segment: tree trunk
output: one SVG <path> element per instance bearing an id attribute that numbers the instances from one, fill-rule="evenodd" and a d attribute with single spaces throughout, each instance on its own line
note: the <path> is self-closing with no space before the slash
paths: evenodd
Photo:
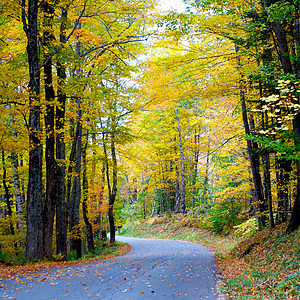
<path id="1" fill-rule="evenodd" d="M 87 206 L 88 192 L 87 168 L 87 160 L 86 156 L 88 141 L 88 134 L 87 137 L 86 143 L 84 147 L 82 155 L 83 163 L 83 178 L 82 182 L 83 188 L 83 204 L 82 202 L 83 216 L 86 227 L 87 235 L 88 250 L 93 252 L 94 248 L 93 229 L 93 228 L 91 223 L 88 218 Z"/>
<path id="2" fill-rule="evenodd" d="M 79 211 L 81 196 L 81 183 L 80 178 L 81 166 L 82 144 L 82 129 L 81 116 L 82 114 L 80 106 L 81 106 L 81 102 L 80 98 L 75 98 L 78 106 L 78 113 L 77 111 L 78 117 L 76 127 L 76 132 L 75 136 L 76 140 L 76 156 L 75 175 L 73 179 L 73 183 L 71 195 L 70 200 L 70 215 L 69 228 L 72 236 L 70 242 L 70 251 L 76 250 L 77 258 L 82 258 L 81 241 L 81 235 L 79 225 Z"/>
<path id="3" fill-rule="evenodd" d="M 274 220 L 272 202 L 271 186 L 270 173 L 270 161 L 269 154 L 266 154 L 262 155 L 262 162 L 264 165 L 263 181 L 264 193 L 267 204 L 268 202 L 269 211 L 269 215 L 270 227 L 273 228 L 274 228 L 275 224 Z"/>
<path id="4" fill-rule="evenodd" d="M 27 235 L 26 254 L 29 260 L 33 260 L 35 257 L 39 258 L 43 258 L 43 223 L 42 178 L 42 147 L 40 137 L 41 128 L 40 127 L 40 102 L 39 98 L 40 90 L 40 70 L 38 52 L 38 0 L 28 0 L 28 25 L 24 22 L 23 26 L 28 38 L 27 47 L 30 80 L 29 83 L 29 101 L 30 105 L 29 124 L 29 143 L 30 147 L 29 154 L 29 172 L 27 196 Z M 23 9 L 22 14 L 25 15 L 25 0 L 22 0 Z"/>
<path id="5" fill-rule="evenodd" d="M 55 96 L 52 79 L 52 59 L 48 59 L 51 52 L 51 45 L 55 39 L 53 35 L 52 22 L 53 24 L 54 9 L 53 5 L 48 1 L 44 1 L 42 6 L 44 15 L 44 19 L 43 28 L 44 26 L 43 38 L 44 60 L 47 60 L 44 66 L 44 82 L 46 106 L 45 120 L 46 142 L 45 156 L 46 168 L 46 195 L 43 209 L 44 229 L 44 257 L 52 258 L 53 252 L 52 246 L 53 234 L 54 216 L 55 214 L 56 192 L 55 188 L 56 184 L 55 180 L 56 176 L 55 145 L 54 126 L 54 115 L 55 111 L 54 104 Z"/>
<path id="6" fill-rule="evenodd" d="M 300 225 L 300 163 L 298 160 L 296 163 L 297 170 L 296 173 L 297 177 L 296 192 L 296 196 L 290 221 L 287 228 L 287 233 L 289 233 L 298 229 Z M 300 114 L 298 113 L 295 117 L 293 123 L 294 130 L 295 134 L 295 144 L 298 149 L 299 149 L 300 143 Z"/>
<path id="7" fill-rule="evenodd" d="M 279 159 L 281 160 L 276 159 L 277 175 L 277 184 L 278 206 L 278 215 L 277 220 L 279 224 L 287 221 L 287 214 L 289 199 L 289 190 L 288 186 L 290 178 L 289 174 L 292 170 L 291 161 L 287 161 L 286 159 Z"/>
<path id="8" fill-rule="evenodd" d="M 192 206 L 193 212 L 194 214 L 195 200 L 196 200 L 195 195 L 195 190 L 197 191 L 196 187 L 195 189 L 197 178 L 198 167 L 199 153 L 199 148 L 200 138 L 200 134 L 195 131 L 194 140 L 195 147 L 193 152 L 194 152 L 193 162 L 192 169 L 191 183 L 192 189 Z"/>
<path id="9" fill-rule="evenodd" d="M 57 96 L 58 104 L 56 107 L 56 119 L 55 117 L 56 125 L 56 157 L 57 161 L 56 170 L 56 238 L 57 254 L 61 253 L 64 261 L 67 259 L 67 220 L 65 196 L 66 195 L 65 178 L 65 143 L 64 139 L 65 135 L 65 115 L 66 95 L 63 89 L 63 86 L 66 81 L 66 71 L 63 63 L 57 61 L 57 67 L 58 85 Z M 65 44 L 66 40 L 66 34 L 65 36 L 66 27 L 67 11 L 64 9 L 62 9 L 60 33 L 60 42 Z"/>
<path id="10" fill-rule="evenodd" d="M 18 165 L 18 156 L 13 152 L 15 151 L 11 152 L 11 161 L 13 178 L 15 195 L 16 201 L 16 211 L 19 217 L 17 228 L 21 231 L 23 230 L 24 226 L 24 200 L 22 196 L 21 183 L 19 178 Z"/>
<path id="11" fill-rule="evenodd" d="M 73 178 L 73 173 L 75 168 L 76 156 L 76 143 L 77 139 L 76 135 L 76 131 L 75 130 L 75 134 L 73 137 L 72 145 L 70 154 L 69 159 L 69 164 L 67 172 L 67 179 L 66 198 L 66 219 L 68 223 L 70 212 L 70 203 Z"/>
<path id="12" fill-rule="evenodd" d="M 184 153 L 182 140 L 182 136 L 179 118 L 178 111 L 178 109 L 176 109 L 176 120 L 178 125 L 177 128 L 179 141 L 180 159 L 180 169 L 181 187 L 181 211 L 182 213 L 186 213 L 186 205 L 185 201 L 186 185 L 184 167 Z"/>
<path id="13" fill-rule="evenodd" d="M 24 204 L 25 202 L 22 196 L 21 182 L 20 181 L 18 167 L 19 166 L 18 159 L 18 155 L 14 152 L 16 151 L 11 151 L 10 159 L 11 163 L 13 178 L 14 188 L 16 203 L 16 211 L 18 215 L 19 219 L 17 224 L 17 228 L 21 231 L 23 230 L 24 226 Z M 17 137 L 14 126 L 14 116 L 9 111 L 10 127 L 11 125 L 12 136 Z M 11 104 L 6 104 L 8 110 L 12 109 L 11 108 Z"/>
<path id="14" fill-rule="evenodd" d="M 179 212 L 180 200 L 180 188 L 179 177 L 179 173 L 177 165 L 175 166 L 176 170 L 176 177 L 175 186 L 176 184 L 175 191 L 175 201 L 174 212 L 177 213 Z"/>
<path id="15" fill-rule="evenodd" d="M 250 141 L 247 137 L 247 147 L 250 163 L 252 174 L 255 193 L 255 204 L 257 208 L 256 211 L 258 218 L 259 229 L 262 230 L 266 223 L 266 219 L 267 205 L 263 193 L 262 180 L 261 180 L 259 159 L 258 152 L 258 143 Z M 242 112 L 243 121 L 244 125 L 245 133 L 249 138 L 250 134 L 250 128 L 253 129 L 254 127 L 254 122 L 252 118 L 248 120 L 244 88 L 244 82 L 242 77 L 240 80 L 240 96 Z M 239 48 L 236 46 L 237 61 L 238 69 L 240 66 L 240 61 L 238 55 Z"/>
<path id="16" fill-rule="evenodd" d="M 115 128 L 114 121 L 112 121 L 113 125 L 112 124 L 111 145 L 112 167 L 112 185 L 111 187 L 110 181 L 109 170 L 108 157 L 106 147 L 106 142 L 104 138 L 104 133 L 103 136 L 103 147 L 105 160 L 106 168 L 106 175 L 108 188 L 109 196 L 109 205 L 108 214 L 110 230 L 110 242 L 111 244 L 115 242 L 115 232 L 114 211 L 113 213 L 114 208 L 114 204 L 116 196 L 117 190 L 117 163 L 115 149 L 114 132 Z"/>
<path id="17" fill-rule="evenodd" d="M 207 195 L 206 195 L 209 190 L 209 161 L 210 147 L 210 143 L 209 141 L 208 147 L 206 164 L 205 169 L 205 173 L 203 182 L 203 186 L 202 203 L 204 204 L 208 204 L 208 199 Z"/>
<path id="18" fill-rule="evenodd" d="M 11 198 L 10 196 L 9 189 L 7 183 L 7 172 L 5 162 L 5 154 L 3 150 L 2 151 L 2 159 L 3 175 L 2 177 L 4 190 L 5 194 L 6 203 L 8 214 L 10 230 L 11 235 L 14 235 L 15 233 L 15 232 L 12 220 L 12 203 L 10 199 Z"/>
<path id="19" fill-rule="evenodd" d="M 247 146 L 250 163 L 252 174 L 255 192 L 255 204 L 257 208 L 256 212 L 258 217 L 259 228 L 261 231 L 266 224 L 266 219 L 267 205 L 263 193 L 262 180 L 261 180 L 259 159 L 258 152 L 258 145 L 256 142 L 252 142 L 247 138 Z M 242 110 L 245 132 L 248 137 L 250 134 L 250 128 L 248 122 L 246 106 L 242 89 L 241 91 L 242 95 L 241 96 Z M 249 121 L 253 123 L 252 119 Z M 254 125 L 250 126 L 253 127 Z"/>

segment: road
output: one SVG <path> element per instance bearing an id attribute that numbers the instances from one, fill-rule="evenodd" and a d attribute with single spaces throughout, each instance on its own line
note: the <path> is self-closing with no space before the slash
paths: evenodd
<path id="1" fill-rule="evenodd" d="M 126 242 L 132 245 L 132 251 L 124 256 L 100 261 L 95 261 L 58 268 L 40 271 L 38 275 L 34 274 L 28 274 L 10 279 L 0 281 L 1 298 L 24 300 L 59 300 L 63 299 L 74 300 L 96 299 L 107 300 L 120 300 L 175 299 L 218 299 L 216 284 L 217 271 L 214 266 L 215 261 L 211 251 L 204 247 L 194 243 L 179 241 L 147 239 L 123 237 L 117 237 L 118 241 Z"/>

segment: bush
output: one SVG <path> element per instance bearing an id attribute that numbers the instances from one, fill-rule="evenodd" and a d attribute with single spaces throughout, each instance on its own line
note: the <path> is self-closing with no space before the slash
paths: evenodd
<path id="1" fill-rule="evenodd" d="M 238 220 L 238 214 L 240 213 L 241 209 L 241 205 L 239 202 L 232 200 L 227 201 L 225 200 L 214 205 L 208 212 L 207 217 L 206 215 L 207 224 L 211 229 L 217 233 L 221 233 L 228 234 L 230 231 L 236 224 Z"/>
<path id="2" fill-rule="evenodd" d="M 258 223 L 256 218 L 254 217 L 251 218 L 245 222 L 239 225 L 234 226 L 235 230 L 234 234 L 244 239 L 250 238 L 252 236 L 258 232 Z"/>

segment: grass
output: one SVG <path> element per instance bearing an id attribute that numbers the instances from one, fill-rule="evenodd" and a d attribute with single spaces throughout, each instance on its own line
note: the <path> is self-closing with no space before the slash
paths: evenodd
<path id="1" fill-rule="evenodd" d="M 146 220 L 136 221 L 131 221 L 125 224 L 122 229 L 122 234 L 124 235 L 138 237 L 158 238 L 167 239 L 182 240 L 195 242 L 209 247 L 217 252 L 217 256 L 223 256 L 229 253 L 238 243 L 238 239 L 233 236 L 223 236 L 215 234 L 208 230 L 201 228 L 197 223 L 197 218 L 184 217 L 181 215 L 176 215 L 171 217 L 166 216 L 162 217 L 154 217 Z"/>
<path id="2" fill-rule="evenodd" d="M 223 275 L 224 281 L 224 285 L 223 290 L 226 294 L 228 299 L 300 299 L 300 231 L 298 230 L 289 235 L 285 235 L 286 224 L 279 225 L 273 230 L 267 229 L 254 235 L 250 238 L 244 240 L 233 235 L 223 236 L 215 234 L 208 230 L 202 228 L 197 223 L 197 219 L 193 219 L 177 215 L 170 217 L 156 217 L 141 221 L 132 221 L 125 224 L 122 230 L 124 235 L 140 237 L 173 239 L 191 241 L 207 246 L 216 251 L 216 257 L 219 264 L 219 268 Z"/>

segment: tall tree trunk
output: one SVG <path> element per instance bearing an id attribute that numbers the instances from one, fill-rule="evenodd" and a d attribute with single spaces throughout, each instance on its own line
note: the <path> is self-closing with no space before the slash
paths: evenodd
<path id="1" fill-rule="evenodd" d="M 195 193 L 196 187 L 195 189 L 196 184 L 198 168 L 199 152 L 200 135 L 195 129 L 194 140 L 194 147 L 195 147 L 193 152 L 194 155 L 192 164 L 192 174 L 191 178 L 192 192 L 192 206 L 193 212 L 194 214 L 195 199 L 196 201 Z"/>
<path id="2" fill-rule="evenodd" d="M 87 168 L 87 154 L 88 136 L 87 134 L 87 139 L 85 145 L 83 149 L 82 157 L 83 161 L 83 178 L 82 182 L 83 190 L 83 200 L 82 204 L 83 214 L 84 221 L 86 226 L 87 236 L 88 250 L 93 252 L 94 248 L 93 229 L 93 228 L 91 223 L 88 218 L 87 205 L 88 193 L 88 189 Z"/>
<path id="3" fill-rule="evenodd" d="M 5 162 L 5 154 L 3 150 L 2 151 L 2 159 L 3 175 L 2 177 L 4 190 L 5 194 L 6 203 L 8 214 L 10 230 L 10 232 L 13 236 L 15 233 L 15 232 L 12 220 L 12 202 L 11 204 L 9 189 L 7 183 L 7 172 Z"/>
<path id="4" fill-rule="evenodd" d="M 66 197 L 66 219 L 68 223 L 70 212 L 70 203 L 73 178 L 73 173 L 75 168 L 76 156 L 76 143 L 77 139 L 76 134 L 76 129 L 74 134 L 72 144 L 71 151 L 69 157 L 69 164 L 67 172 L 67 178 Z"/>
<path id="5" fill-rule="evenodd" d="M 264 166 L 263 177 L 263 183 L 264 195 L 269 208 L 269 217 L 270 227 L 273 228 L 275 227 L 273 212 L 272 198 L 271 187 L 270 166 L 270 158 L 269 153 L 264 153 L 262 156 L 262 162 Z M 262 113 L 262 126 L 263 130 L 267 129 L 268 125 L 268 117 L 267 113 Z M 262 95 L 262 89 L 260 84 L 261 97 Z"/>
<path id="6" fill-rule="evenodd" d="M 22 231 L 24 227 L 24 200 L 22 196 L 21 184 L 19 176 L 18 165 L 18 157 L 14 151 L 12 152 L 11 153 L 11 161 L 13 177 L 14 186 L 16 202 L 16 211 L 19 217 L 19 219 L 17 227 L 20 231 Z"/>
<path id="7" fill-rule="evenodd" d="M 27 47 L 30 79 L 28 89 L 29 87 L 29 101 L 30 105 L 29 124 L 29 143 L 30 147 L 29 154 L 29 172 L 27 196 L 27 235 L 26 254 L 29 260 L 43 257 L 43 224 L 42 177 L 42 148 L 40 136 L 41 129 L 40 124 L 40 102 L 39 98 L 40 90 L 40 70 L 38 53 L 38 0 L 28 0 L 28 24 L 26 24 L 26 15 L 25 0 L 22 0 L 22 4 L 23 8 L 22 12 L 23 26 L 28 38 Z"/>
<path id="8" fill-rule="evenodd" d="M 115 131 L 114 121 L 112 121 L 113 125 L 112 126 L 111 143 L 110 141 L 111 146 L 112 166 L 112 187 L 111 184 L 109 173 L 109 171 L 108 156 L 106 148 L 106 142 L 104 138 L 104 133 L 103 136 L 103 146 L 106 168 L 106 174 L 109 196 L 109 205 L 108 214 L 110 230 L 110 242 L 111 244 L 115 242 L 115 232 L 114 211 L 114 204 L 116 196 L 117 190 L 117 163 L 115 149 L 115 142 L 114 129 Z"/>
<path id="9" fill-rule="evenodd" d="M 252 174 L 255 192 L 255 204 L 257 208 L 258 221 L 260 230 L 265 226 L 266 222 L 266 218 L 267 206 L 263 193 L 262 182 L 259 167 L 258 144 L 255 142 L 252 143 L 248 138 L 247 140 L 247 146 L 250 163 Z M 250 130 L 249 126 L 248 121 L 246 106 L 243 94 L 242 90 L 239 92 L 242 93 L 241 97 L 242 109 L 245 132 L 248 137 L 250 134 Z"/>
<path id="10" fill-rule="evenodd" d="M 11 151 L 11 156 L 10 156 L 13 178 L 14 187 L 16 203 L 16 211 L 18 215 L 19 219 L 17 224 L 17 228 L 22 231 L 24 227 L 24 206 L 25 202 L 22 196 L 21 184 L 19 176 L 18 165 L 19 167 L 18 159 L 18 155 L 14 152 L 16 151 Z M 12 136 L 17 137 L 14 126 L 14 116 L 9 112 L 10 125 L 12 129 Z M 7 105 L 8 110 L 10 110 L 12 105 L 8 104 Z"/>
<path id="11" fill-rule="evenodd" d="M 180 168 L 181 188 L 181 211 L 182 213 L 186 213 L 186 202 L 185 204 L 186 185 L 184 167 L 184 154 L 182 138 L 182 134 L 180 125 L 179 114 L 178 109 L 176 109 L 176 116 L 178 136 L 179 140 L 180 160 Z"/>
<path id="12" fill-rule="evenodd" d="M 279 159 L 281 160 L 276 159 L 277 175 L 277 184 L 278 206 L 278 217 L 277 219 L 279 224 L 287 221 L 287 214 L 289 199 L 289 190 L 288 186 L 290 178 L 289 174 L 292 170 L 291 161 L 287 161 L 286 159 Z"/>
<path id="13" fill-rule="evenodd" d="M 296 173 L 297 177 L 296 190 L 296 197 L 293 208 L 292 214 L 287 229 L 287 233 L 289 233 L 298 229 L 300 225 L 300 163 L 298 160 L 296 163 L 297 170 Z M 298 149 L 299 149 L 300 145 L 300 113 L 298 113 L 295 117 L 293 123 L 294 130 L 295 134 L 295 144 Z"/>
<path id="14" fill-rule="evenodd" d="M 268 202 L 269 212 L 269 218 L 270 226 L 272 229 L 275 225 L 273 213 L 272 200 L 271 188 L 270 171 L 270 161 L 269 154 L 265 154 L 263 155 L 262 156 L 262 162 L 264 165 L 263 181 L 264 193 L 267 204 Z"/>
<path id="15" fill-rule="evenodd" d="M 56 172 L 55 147 L 54 124 L 55 111 L 54 104 L 55 96 L 52 79 L 52 59 L 48 58 L 51 53 L 51 45 L 55 39 L 52 27 L 54 12 L 53 2 L 44 1 L 42 6 L 44 15 L 43 30 L 44 28 L 43 37 L 43 44 L 45 64 L 44 67 L 44 82 L 46 106 L 45 120 L 46 142 L 45 156 L 46 168 L 46 195 L 43 209 L 44 231 L 44 256 L 50 258 L 52 257 L 53 251 L 52 247 L 53 233 L 54 217 L 55 213 L 56 193 L 55 186 L 56 188 Z"/>
<path id="16" fill-rule="evenodd" d="M 263 193 L 262 180 L 261 180 L 259 159 L 258 152 L 258 142 L 253 142 L 247 139 L 247 147 L 248 153 L 252 174 L 255 193 L 255 204 L 257 208 L 258 221 L 260 231 L 265 226 L 266 222 L 267 203 L 266 202 Z M 245 133 L 249 138 L 250 134 L 250 126 L 252 130 L 254 127 L 254 122 L 252 118 L 248 120 L 244 87 L 244 81 L 242 77 L 240 80 L 240 97 L 242 112 Z M 236 45 L 237 63 L 239 69 L 240 67 L 240 61 L 238 55 L 239 48 Z"/>
<path id="17" fill-rule="evenodd" d="M 73 179 L 73 183 L 71 195 L 70 200 L 70 218 L 69 225 L 70 231 L 72 235 L 70 242 L 70 251 L 76 250 L 77 254 L 77 258 L 81 258 L 82 254 L 81 245 L 81 235 L 79 225 L 79 211 L 81 196 L 81 183 L 80 179 L 81 167 L 82 145 L 82 131 L 81 114 L 82 116 L 81 107 L 81 101 L 79 97 L 77 97 L 76 100 L 78 108 L 78 113 L 77 111 L 78 117 L 76 127 L 76 132 L 75 136 L 76 140 L 76 156 L 75 175 Z"/>
<path id="18" fill-rule="evenodd" d="M 57 254 L 61 253 L 64 261 L 67 259 L 67 220 L 65 196 L 66 196 L 65 177 L 65 143 L 64 139 L 65 135 L 65 117 L 66 95 L 64 91 L 63 86 L 66 81 L 66 71 L 63 62 L 57 61 L 57 69 L 58 83 L 57 96 L 58 104 L 56 107 L 56 119 L 55 117 L 56 125 L 56 157 L 57 161 L 56 170 L 56 238 Z M 60 42 L 64 44 L 66 43 L 66 26 L 67 12 L 64 8 L 62 10 L 60 32 Z"/>
<path id="19" fill-rule="evenodd" d="M 202 203 L 204 204 L 208 204 L 208 199 L 207 194 L 209 190 L 209 164 L 210 146 L 210 141 L 208 144 L 208 149 L 206 159 L 207 157 L 206 161 L 205 172 L 203 183 Z"/>
<path id="20" fill-rule="evenodd" d="M 177 165 L 175 166 L 176 172 L 175 189 L 175 201 L 174 212 L 177 213 L 179 212 L 180 200 L 180 191 L 179 174 L 178 167 Z"/>

